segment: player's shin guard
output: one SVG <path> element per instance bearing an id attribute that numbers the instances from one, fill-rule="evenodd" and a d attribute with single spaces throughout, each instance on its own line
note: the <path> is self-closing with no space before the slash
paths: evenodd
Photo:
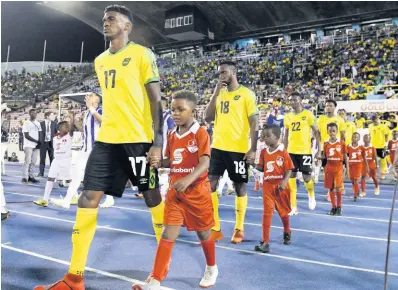
<path id="1" fill-rule="evenodd" d="M 206 258 L 206 262 L 207 266 L 213 266 L 216 264 L 215 259 L 215 242 L 212 238 L 211 236 L 205 241 L 201 241 L 201 245 L 205 256 Z"/>
<path id="2" fill-rule="evenodd" d="M 78 208 L 76 215 L 76 220 L 75 224 L 73 228 L 72 237 L 73 248 L 71 261 L 70 266 L 69 273 L 81 276 L 85 275 L 84 274 L 84 270 L 86 263 L 89 249 L 95 233 L 96 229 L 97 222 L 98 208 Z"/>
<path id="3" fill-rule="evenodd" d="M 289 233 L 291 232 L 290 227 L 290 217 L 291 216 L 287 215 L 283 217 L 281 217 L 282 224 L 283 222 L 284 231 L 285 233 Z"/>
<path id="4" fill-rule="evenodd" d="M 337 198 L 337 207 L 341 207 L 342 205 L 342 197 L 343 189 L 341 189 L 336 192 Z"/>
<path id="5" fill-rule="evenodd" d="M 332 208 L 336 208 L 336 194 L 334 189 L 332 190 L 330 190 L 329 193 L 332 206 Z"/>
<path id="6" fill-rule="evenodd" d="M 357 181 L 355 181 L 353 183 L 353 187 L 354 195 L 356 198 L 359 194 L 359 189 L 360 191 L 359 185 Z"/>
<path id="7" fill-rule="evenodd" d="M 238 230 L 244 231 L 244 225 L 245 215 L 247 207 L 248 201 L 248 197 L 246 193 L 245 196 L 242 197 L 236 196 L 235 201 L 236 218 L 236 222 L 235 229 L 240 229 Z"/>
<path id="8" fill-rule="evenodd" d="M 212 193 L 212 199 L 214 215 L 215 225 L 215 226 L 211 229 L 215 231 L 219 231 L 221 230 L 220 226 L 219 213 L 218 209 L 219 207 L 219 198 L 217 192 L 217 191 L 213 192 Z"/>
<path id="9" fill-rule="evenodd" d="M 311 197 L 315 196 L 314 187 L 314 183 L 312 179 L 310 181 L 305 183 L 305 186 L 308 192 L 308 196 Z"/>
<path id="10" fill-rule="evenodd" d="M 366 192 L 366 180 L 367 179 L 363 178 L 361 180 L 361 190 L 362 192 Z"/>
<path id="11" fill-rule="evenodd" d="M 174 243 L 173 241 L 168 240 L 161 238 L 157 249 L 153 271 L 153 278 L 160 282 L 166 278 L 165 276 L 170 260 Z"/>
<path id="12" fill-rule="evenodd" d="M 381 160 L 380 158 L 381 173 L 385 175 L 387 173 L 388 169 L 387 162 L 386 158 L 382 158 Z"/>
<path id="13" fill-rule="evenodd" d="M 157 241 L 159 243 L 162 233 L 163 228 L 164 212 L 165 205 L 163 201 L 160 204 L 154 207 L 148 209 L 151 211 L 152 216 L 152 220 L 153 226 Z"/>
<path id="14" fill-rule="evenodd" d="M 270 230 L 272 219 L 272 214 L 263 214 L 262 223 L 262 238 L 264 242 L 269 243 L 270 239 Z"/>
<path id="15" fill-rule="evenodd" d="M 49 199 L 53 186 L 54 182 L 52 181 L 47 181 L 45 187 L 44 195 L 43 199 L 47 202 L 49 201 Z"/>
<path id="16" fill-rule="evenodd" d="M 289 180 L 290 194 L 291 207 L 297 208 L 297 199 L 296 201 L 297 189 L 296 178 L 289 178 Z"/>

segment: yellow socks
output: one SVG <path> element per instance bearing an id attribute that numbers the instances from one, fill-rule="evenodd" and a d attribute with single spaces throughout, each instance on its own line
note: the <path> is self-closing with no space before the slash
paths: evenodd
<path id="1" fill-rule="evenodd" d="M 297 190 L 296 178 L 289 178 L 289 180 L 290 194 L 291 207 L 293 207 L 297 208 L 297 202 L 296 198 Z"/>
<path id="2" fill-rule="evenodd" d="M 219 210 L 218 212 L 219 206 L 219 199 L 217 191 L 214 192 L 213 191 L 211 195 L 212 199 L 214 215 L 215 225 L 212 229 L 212 230 L 219 231 L 221 230 L 219 216 Z"/>
<path id="3" fill-rule="evenodd" d="M 380 162 L 381 170 L 382 174 L 386 174 L 387 173 L 388 165 L 387 167 L 387 162 L 386 158 L 382 158 L 381 160 L 380 158 Z"/>
<path id="4" fill-rule="evenodd" d="M 163 201 L 160 204 L 154 207 L 148 209 L 151 211 L 152 216 L 152 220 L 153 226 L 157 241 L 159 243 L 162 233 L 163 227 L 164 215 L 164 211 L 165 205 Z"/>
<path id="5" fill-rule="evenodd" d="M 315 195 L 314 188 L 314 183 L 312 179 L 307 183 L 304 183 L 306 188 L 308 192 L 308 196 L 313 197 Z"/>
<path id="6" fill-rule="evenodd" d="M 96 230 L 98 210 L 98 208 L 93 209 L 91 208 L 78 208 L 76 215 L 76 221 L 73 228 L 72 237 L 73 248 L 71 262 L 70 266 L 69 273 L 81 276 L 84 276 L 84 271 L 86 264 L 87 260 L 88 252 Z"/>
<path id="7" fill-rule="evenodd" d="M 235 229 L 240 229 L 238 230 L 244 231 L 244 223 L 245 215 L 247 207 L 248 202 L 248 198 L 247 193 L 245 196 L 241 197 L 236 196 L 235 200 L 236 218 L 236 222 Z"/>

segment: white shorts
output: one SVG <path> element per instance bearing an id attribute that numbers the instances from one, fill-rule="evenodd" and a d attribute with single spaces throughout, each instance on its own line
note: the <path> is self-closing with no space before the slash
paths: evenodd
<path id="1" fill-rule="evenodd" d="M 71 178 L 71 160 L 70 158 L 68 159 L 54 159 L 52 163 L 51 164 L 50 169 L 48 175 L 49 178 L 53 178 L 59 180 L 70 180 Z"/>

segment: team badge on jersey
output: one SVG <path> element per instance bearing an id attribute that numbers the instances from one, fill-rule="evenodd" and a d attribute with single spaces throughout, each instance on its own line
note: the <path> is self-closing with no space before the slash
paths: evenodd
<path id="1" fill-rule="evenodd" d="M 189 152 L 194 153 L 198 151 L 198 147 L 197 143 L 195 139 L 192 139 L 188 141 L 188 148 Z"/>
<path id="2" fill-rule="evenodd" d="M 284 158 L 281 156 L 280 156 L 276 159 L 276 163 L 278 166 L 282 166 L 284 162 Z"/>
<path id="3" fill-rule="evenodd" d="M 236 101 L 240 99 L 240 97 L 242 96 L 238 95 L 234 97 L 234 101 L 235 99 Z"/>
<path id="4" fill-rule="evenodd" d="M 125 58 L 122 63 L 123 66 L 127 66 L 129 63 L 131 59 L 132 58 Z"/>
<path id="5" fill-rule="evenodd" d="M 306 117 L 304 116 L 301 118 L 304 122 L 306 119 Z"/>

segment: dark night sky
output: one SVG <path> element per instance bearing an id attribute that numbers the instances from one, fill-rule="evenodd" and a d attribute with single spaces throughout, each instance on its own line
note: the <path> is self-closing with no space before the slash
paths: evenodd
<path id="1" fill-rule="evenodd" d="M 79 62 L 80 58 L 81 42 L 84 41 L 84 53 L 83 60 L 91 62 L 104 50 L 104 39 L 102 34 L 85 24 L 68 15 L 62 13 L 43 6 L 44 5 L 37 5 L 35 1 L 31 2 L 27 2 L 1 1 L 1 61 L 5 63 L 7 56 L 7 46 L 10 45 L 10 62 L 21 61 L 42 61 L 44 40 L 47 39 L 46 61 L 67 62 Z"/>

